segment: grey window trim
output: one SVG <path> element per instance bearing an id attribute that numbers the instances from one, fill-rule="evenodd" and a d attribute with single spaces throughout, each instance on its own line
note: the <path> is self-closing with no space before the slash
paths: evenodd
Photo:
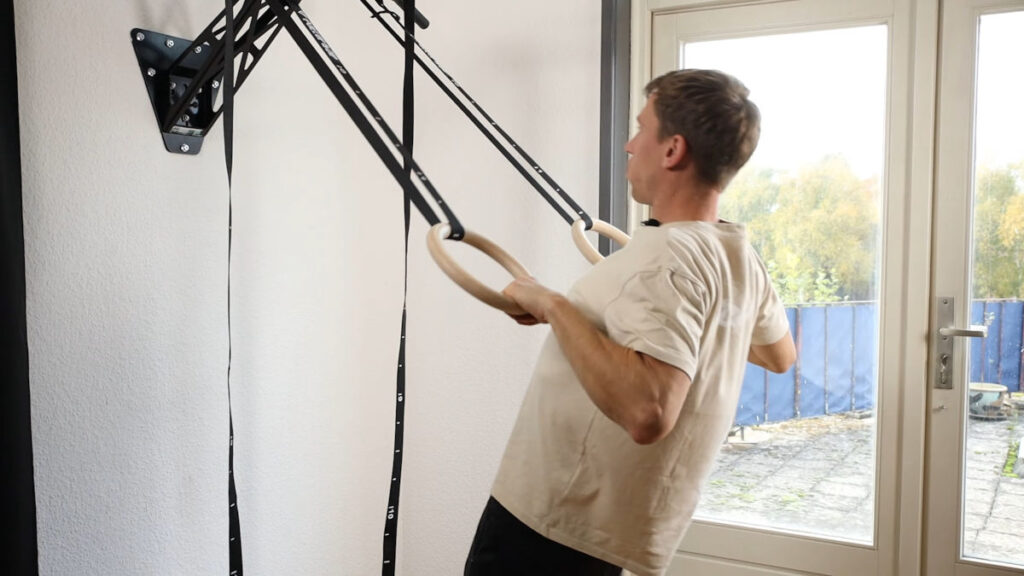
<path id="1" fill-rule="evenodd" d="M 626 178 L 626 168 L 627 156 L 623 149 L 628 139 L 630 100 L 630 62 L 631 0 L 602 0 L 602 21 L 600 139 L 599 218 L 625 231 L 628 226 L 628 186 Z M 602 236 L 599 247 L 600 252 L 606 256 L 615 244 Z"/>

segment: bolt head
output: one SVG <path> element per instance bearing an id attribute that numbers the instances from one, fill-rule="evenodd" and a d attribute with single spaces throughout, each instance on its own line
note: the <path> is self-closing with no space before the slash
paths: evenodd
<path id="1" fill-rule="evenodd" d="M 194 53 L 198 54 L 202 52 L 202 46 L 196 46 L 194 49 Z"/>
<path id="2" fill-rule="evenodd" d="M 156 70 L 153 68 L 148 68 L 147 73 L 148 76 L 151 77 L 155 77 L 156 73 Z"/>
<path id="3" fill-rule="evenodd" d="M 181 120 L 186 123 L 190 121 L 190 117 L 188 114 L 184 114 L 186 115 L 183 115 Z"/>
<path id="4" fill-rule="evenodd" d="M 189 152 L 190 148 L 188 144 L 182 144 L 180 148 L 181 152 L 185 153 Z"/>
<path id="5" fill-rule="evenodd" d="M 141 42 L 142 41 L 145 39 L 145 34 L 141 32 L 138 32 L 136 35 L 136 40 Z"/>
<path id="6" fill-rule="evenodd" d="M 175 82 L 171 82 L 170 85 L 170 89 L 172 90 L 176 89 L 177 86 Z"/>
<path id="7" fill-rule="evenodd" d="M 165 43 L 165 45 L 169 48 L 174 47 L 175 43 L 173 39 L 167 39 Z"/>
<path id="8" fill-rule="evenodd" d="M 216 80 L 214 80 L 211 85 L 212 87 L 212 88 L 216 89 L 220 87 L 220 82 Z"/>

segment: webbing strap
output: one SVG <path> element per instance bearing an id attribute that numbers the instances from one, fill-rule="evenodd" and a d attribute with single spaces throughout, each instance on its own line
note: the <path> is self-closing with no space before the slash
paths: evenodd
<path id="1" fill-rule="evenodd" d="M 225 161 L 228 180 L 228 262 L 227 299 L 228 361 L 227 372 L 227 390 L 229 414 L 228 490 L 229 508 L 229 576 L 243 576 L 243 569 L 239 512 L 237 504 L 237 496 L 233 468 L 233 454 L 234 444 L 233 419 L 231 405 L 231 367 L 232 363 L 231 310 L 231 270 L 233 209 L 232 204 L 233 134 L 233 108 L 235 81 L 234 64 L 234 48 L 235 34 L 233 0 L 225 0 L 224 67 L 222 102 L 224 126 Z"/>
<path id="2" fill-rule="evenodd" d="M 312 23 L 307 14 L 299 9 L 295 0 L 269 0 L 268 4 L 311 64 L 393 176 L 403 187 L 409 195 L 412 203 L 432 226 L 441 222 L 416 186 L 415 181 L 425 189 L 443 213 L 452 230 L 450 240 L 461 240 L 464 236 L 462 225 L 425 174 L 411 156 L 409 160 L 414 177 L 409 177 L 396 157 L 396 151 L 404 159 L 403 145 L 330 46 Z M 298 16 L 307 32 L 316 39 L 320 49 L 333 65 L 333 71 L 293 18 L 293 14 Z M 342 78 L 340 82 L 335 72 Z M 381 132 L 387 139 L 381 138 Z"/>
<path id="3" fill-rule="evenodd" d="M 396 384 L 395 428 L 393 462 L 389 495 L 383 538 L 383 551 L 382 576 L 394 576 L 396 567 L 398 523 L 404 441 L 404 417 L 406 394 L 406 342 L 409 246 L 411 200 L 407 191 L 404 195 L 404 249 L 403 304 Z M 403 102 L 403 121 L 404 169 L 407 177 L 411 177 L 414 142 L 415 113 L 414 84 L 414 47 L 411 42 L 407 42 L 405 48 Z M 410 38 L 414 37 L 415 0 L 406 0 L 406 8 L 405 28 Z"/>
<path id="4" fill-rule="evenodd" d="M 564 190 L 467 92 L 437 61 L 406 28 L 396 30 L 394 25 L 384 21 L 383 14 L 389 15 L 394 22 L 400 24 L 398 15 L 384 8 L 384 0 L 376 0 L 380 10 L 371 5 L 369 0 L 361 0 L 364 6 L 371 11 L 395 40 L 404 45 L 412 42 L 438 71 L 436 72 L 418 55 L 413 56 L 415 60 L 424 71 L 477 128 L 555 210 L 569 225 L 578 219 L 583 219 L 588 231 L 593 225 L 592 219 Z M 548 184 L 570 209 L 566 211 L 530 173 L 531 170 Z M 437 72 L 446 79 L 451 86 L 446 85 Z"/>
<path id="5" fill-rule="evenodd" d="M 268 0 L 268 5 L 396 180 L 401 184 L 404 192 L 405 238 L 405 292 L 408 285 L 408 254 L 411 208 L 413 204 L 431 225 L 441 222 L 415 184 L 418 180 L 446 217 L 451 229 L 450 239 L 461 240 L 465 234 L 461 224 L 412 157 L 414 117 L 413 78 L 414 46 L 411 42 L 406 45 L 403 143 L 397 137 L 305 13 L 299 9 L 296 0 Z M 233 469 L 233 423 L 230 392 L 231 350 L 230 270 L 232 237 L 232 205 L 231 200 L 234 75 L 234 33 L 233 0 L 225 0 L 224 85 L 222 110 L 225 124 L 225 155 L 229 188 L 228 262 L 228 394 L 229 416 L 229 526 L 230 576 L 242 576 L 242 557 L 239 516 Z M 406 300 L 404 296 L 397 380 L 395 446 L 392 480 L 385 529 L 383 575 L 394 576 L 397 544 L 397 528 L 402 459 L 405 380 Z M 298 15 L 310 35 L 319 43 L 321 51 L 330 61 L 345 84 L 338 79 L 292 17 Z M 405 3 L 410 13 L 415 14 L 414 0 Z M 402 156 L 402 164 L 397 161 L 396 150 Z M 410 38 L 414 38 L 414 30 L 407 33 Z M 391 148 L 380 133 L 390 141 Z"/>

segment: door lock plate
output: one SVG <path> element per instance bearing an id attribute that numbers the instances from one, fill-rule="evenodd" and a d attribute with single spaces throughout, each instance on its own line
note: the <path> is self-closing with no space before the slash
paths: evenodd
<path id="1" fill-rule="evenodd" d="M 938 297 L 936 303 L 935 343 L 933 358 L 933 376 L 934 388 L 938 389 L 949 390 L 953 388 L 953 372 L 954 364 L 953 360 L 955 337 L 938 334 L 938 329 L 955 325 L 955 299 L 951 297 Z"/>

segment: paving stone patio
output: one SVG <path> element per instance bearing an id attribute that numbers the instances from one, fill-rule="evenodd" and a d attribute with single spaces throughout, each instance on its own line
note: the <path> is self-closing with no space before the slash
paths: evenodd
<path id="1" fill-rule="evenodd" d="M 965 556 L 1001 561 L 1024 565 L 1024 477 L 1012 477 L 1013 469 L 1007 470 L 1007 455 L 1015 442 L 1018 446 L 1024 431 L 1024 416 L 1019 414 L 1004 421 L 971 421 L 967 443 L 966 497 L 964 527 Z M 1017 465 L 1018 473 L 1024 471 Z"/>
<path id="2" fill-rule="evenodd" d="M 733 436 L 721 451 L 698 510 L 699 518 L 765 527 L 865 543 L 872 541 L 874 504 L 874 417 L 868 413 L 834 415 L 747 428 Z M 1017 465 L 1018 478 L 1006 466 L 1011 447 L 1024 436 L 1024 416 L 1016 415 L 1004 420 L 970 420 L 967 453 L 964 554 L 971 557 L 1024 565 L 1024 463 Z"/>

